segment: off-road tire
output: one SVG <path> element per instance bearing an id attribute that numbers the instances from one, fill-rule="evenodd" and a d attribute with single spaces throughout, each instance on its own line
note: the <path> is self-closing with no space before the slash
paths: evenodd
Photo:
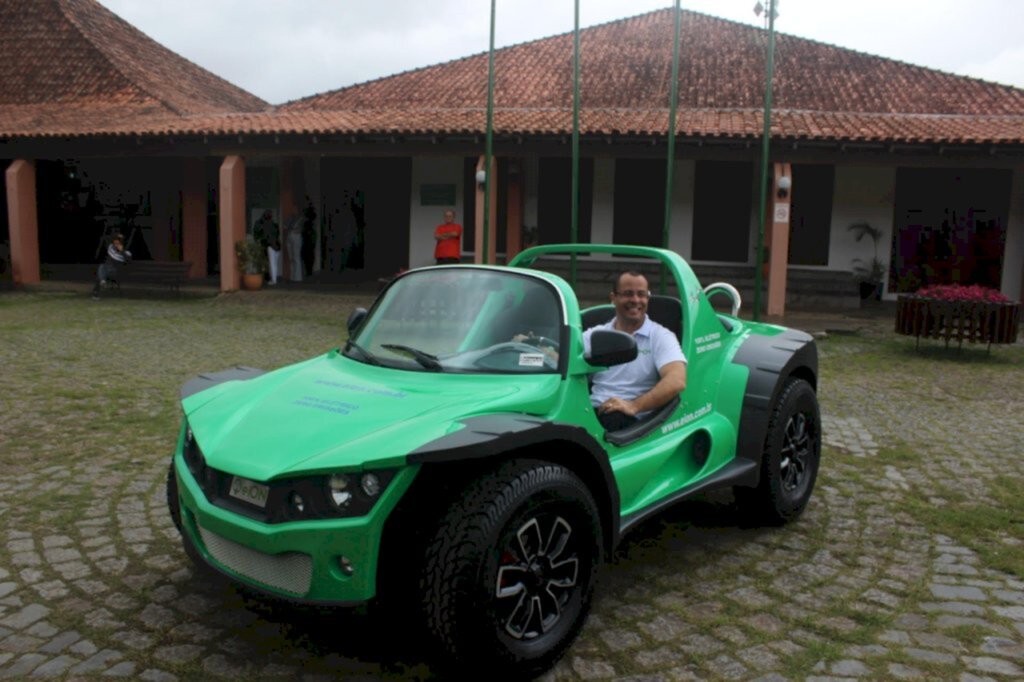
<path id="1" fill-rule="evenodd" d="M 440 646 L 442 667 L 457 669 L 460 675 L 519 678 L 538 675 L 554 664 L 574 641 L 587 617 L 603 540 L 597 505 L 585 484 L 563 466 L 534 460 L 514 460 L 471 483 L 449 511 L 426 550 L 421 583 L 422 605 L 428 630 Z"/>
<path id="2" fill-rule="evenodd" d="M 796 519 L 804 510 L 811 496 L 820 463 L 821 441 L 821 424 L 819 407 L 814 390 L 806 380 L 790 378 L 785 382 L 773 407 L 766 436 L 758 486 L 754 488 L 736 488 L 736 497 L 751 522 L 763 525 L 780 525 Z"/>

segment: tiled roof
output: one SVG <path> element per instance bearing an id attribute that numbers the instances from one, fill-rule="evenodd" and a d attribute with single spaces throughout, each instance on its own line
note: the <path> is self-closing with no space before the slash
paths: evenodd
<path id="1" fill-rule="evenodd" d="M 44 134 L 58 131 L 87 133 L 119 122 L 140 128 L 155 117 L 263 110 L 267 103 L 183 58 L 149 38 L 94 0 L 0 0 L 0 134 Z"/>
<path id="2" fill-rule="evenodd" d="M 1024 144 L 1024 90 L 958 76 L 781 34 L 777 38 L 772 136 L 792 140 L 948 144 Z M 473 135 L 485 132 L 487 54 L 479 54 L 302 99 L 263 112 L 222 114 L 183 110 L 184 116 L 148 110 L 144 100 L 91 124 L 90 133 L 114 135 L 176 134 Z M 585 29 L 581 32 L 582 80 L 581 132 L 585 135 L 658 137 L 666 135 L 671 64 L 673 13 L 666 9 Z M 684 10 L 677 131 L 680 136 L 751 140 L 761 136 L 765 35 L 761 29 Z M 571 132 L 572 76 L 572 34 L 563 34 L 502 49 L 496 53 L 495 132 L 506 135 L 563 135 Z M 6 109 L 0 104 L 0 134 L 71 135 L 81 128 L 73 111 L 37 123 L 32 109 Z M 45 0 L 49 5 L 93 5 L 92 0 Z M 1 8 L 14 0 L 0 0 Z"/>
<path id="3" fill-rule="evenodd" d="M 974 115 L 1024 115 L 1024 90 L 932 70 L 783 34 L 777 34 L 773 104 L 781 109 L 836 112 Z M 673 35 L 673 12 L 666 9 L 581 30 L 581 106 L 585 108 L 624 109 L 658 109 L 668 107 Z M 684 10 L 682 17 L 679 106 L 694 109 L 759 109 L 763 100 L 765 33 L 759 28 Z M 283 108 L 297 110 L 430 107 L 444 110 L 486 105 L 487 54 L 420 69 L 288 103 Z M 572 104 L 572 34 L 565 34 L 506 48 L 495 53 L 495 104 L 501 107 L 530 108 L 567 108 Z"/>
<path id="4" fill-rule="evenodd" d="M 209 134 L 214 135 L 280 134 L 343 135 L 481 135 L 485 129 L 484 109 L 380 109 L 283 111 L 212 116 L 166 117 L 162 121 L 151 120 L 145 133 L 163 135 Z M 967 144 L 1020 144 L 1024 139 L 1024 117 L 949 115 L 846 113 L 783 110 L 773 111 L 772 136 L 792 140 L 870 142 L 918 144 L 946 143 Z M 729 139 L 754 139 L 760 136 L 763 117 L 760 110 L 685 109 L 678 113 L 677 134 L 681 136 Z M 667 110 L 587 109 L 581 113 L 581 134 L 616 137 L 630 136 L 653 137 L 665 134 Z M 495 112 L 494 128 L 497 135 L 567 135 L 571 133 L 571 112 L 563 109 L 500 109 Z M 130 122 L 105 126 L 98 133 L 113 135 L 139 135 L 139 129 Z"/>
<path id="5" fill-rule="evenodd" d="M 773 135 L 792 139 L 906 142 L 1024 143 L 1024 90 L 933 70 L 779 33 L 773 89 Z M 581 31 L 581 132 L 597 134 L 666 135 L 671 74 L 673 12 L 667 9 L 589 28 Z M 684 10 L 680 57 L 678 134 L 699 136 L 754 138 L 761 136 L 765 37 L 762 29 Z M 358 112 L 368 131 L 410 132 L 481 131 L 486 100 L 487 54 L 480 54 L 287 103 L 280 108 L 289 112 L 346 112 L 348 119 Z M 495 58 L 496 130 L 512 133 L 564 133 L 570 130 L 569 108 L 572 101 L 572 34 L 564 34 L 499 50 Z M 312 116 L 289 120 L 297 131 L 318 123 Z"/>

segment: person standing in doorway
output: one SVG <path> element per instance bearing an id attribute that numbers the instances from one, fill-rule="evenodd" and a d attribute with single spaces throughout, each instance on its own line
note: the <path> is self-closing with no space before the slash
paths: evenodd
<path id="1" fill-rule="evenodd" d="M 455 218 L 455 210 L 449 209 L 444 212 L 444 222 L 435 228 L 434 235 L 436 242 L 434 256 L 438 265 L 460 263 L 461 249 L 462 226 L 454 222 Z"/>
<path id="2" fill-rule="evenodd" d="M 286 245 L 287 249 L 290 281 L 294 282 L 302 282 L 302 253 L 304 216 L 301 211 L 296 211 L 294 215 L 289 222 L 286 234 Z"/>
<path id="3" fill-rule="evenodd" d="M 267 250 L 269 266 L 269 285 L 276 285 L 281 269 L 282 262 L 281 253 L 281 245 L 278 225 L 273 219 L 273 215 L 271 209 L 265 209 L 260 217 L 253 226 L 253 236 L 255 240 L 264 246 Z"/>

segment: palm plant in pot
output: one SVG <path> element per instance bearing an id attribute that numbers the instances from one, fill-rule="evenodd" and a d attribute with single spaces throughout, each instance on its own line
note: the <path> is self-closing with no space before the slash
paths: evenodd
<path id="1" fill-rule="evenodd" d="M 878 246 L 882 236 L 882 231 L 866 222 L 858 222 L 848 226 L 848 231 L 854 233 L 855 241 L 859 242 L 866 237 L 870 238 L 873 244 L 873 258 L 869 261 L 859 258 L 852 259 L 853 272 L 859 281 L 860 289 L 860 296 L 862 300 L 880 300 L 881 296 L 886 268 L 885 264 L 878 256 Z"/>
<path id="2" fill-rule="evenodd" d="M 268 264 L 266 250 L 251 234 L 235 243 L 236 256 L 242 273 L 242 284 L 245 289 L 254 290 L 261 288 Z"/>

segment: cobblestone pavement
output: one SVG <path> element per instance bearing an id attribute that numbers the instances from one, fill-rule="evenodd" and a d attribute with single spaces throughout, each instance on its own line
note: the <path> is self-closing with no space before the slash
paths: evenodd
<path id="1" fill-rule="evenodd" d="M 664 680 L 1024 679 L 1024 582 L 986 566 L 976 552 L 914 519 L 904 508 L 911 499 L 947 504 L 933 493 L 939 484 L 981 497 L 996 477 L 1024 480 L 1021 382 L 997 388 L 963 415 L 954 396 L 935 394 L 929 377 L 900 375 L 881 385 L 839 373 L 823 377 L 824 464 L 812 504 L 798 522 L 781 529 L 746 529 L 737 522 L 727 495 L 686 503 L 631 532 L 601 579 L 592 615 L 579 641 L 546 678 Z M 431 673 L 414 652 L 395 652 L 388 629 L 364 615 L 280 611 L 252 601 L 227 584 L 196 574 L 182 550 L 167 514 L 164 493 L 167 453 L 127 453 L 114 447 L 108 460 L 62 464 L 59 448 L 0 481 L 0 678 L 127 678 L 144 680 L 274 678 L 328 679 L 423 678 Z M 50 492 L 60 503 L 44 510 L 20 508 L 21 491 Z M 884 444 L 905 443 L 916 455 L 904 462 L 884 455 Z M 866 323 L 865 345 L 889 323 Z M 859 346 L 848 341 L 833 352 L 856 353 Z M 822 342 L 825 364 L 832 346 Z"/>

